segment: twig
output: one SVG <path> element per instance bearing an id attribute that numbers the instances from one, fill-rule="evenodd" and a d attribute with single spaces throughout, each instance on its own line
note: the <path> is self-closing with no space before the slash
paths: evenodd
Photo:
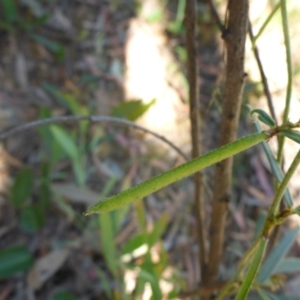
<path id="1" fill-rule="evenodd" d="M 257 40 L 263 32 L 267 26 L 268 25 L 275 14 L 280 7 L 281 5 L 280 1 L 279 3 L 277 3 L 270 14 L 265 20 L 262 26 L 261 27 L 258 31 L 258 32 L 255 36 L 252 42 L 253 47 L 256 43 Z"/>
<path id="2" fill-rule="evenodd" d="M 92 123 L 103 122 L 117 123 L 120 124 L 137 129 L 150 134 L 166 143 L 183 157 L 187 162 L 189 159 L 178 147 L 165 137 L 158 134 L 146 128 L 129 121 L 120 118 L 107 116 L 100 116 L 92 115 L 90 116 L 59 116 L 35 121 L 24 124 L 6 131 L 0 134 L 0 140 L 4 140 L 11 136 L 15 135 L 27 130 L 49 124 L 57 123 L 72 122 L 77 122 L 86 120 L 92 122 Z"/>
<path id="3" fill-rule="evenodd" d="M 271 115 L 274 120 L 276 125 L 278 125 L 278 122 L 276 117 L 274 108 L 271 94 L 269 88 L 267 78 L 266 78 L 263 66 L 261 62 L 259 54 L 258 49 L 254 43 L 254 37 L 250 20 L 248 20 L 248 33 L 250 37 L 253 47 L 255 58 L 257 62 L 261 77 L 264 89 L 265 95 L 266 95 L 269 108 Z"/>
<path id="4" fill-rule="evenodd" d="M 196 39 L 196 0 L 187 0 L 186 5 L 186 41 L 188 57 L 188 68 L 189 90 L 189 96 L 190 116 L 191 128 L 192 150 L 192 158 L 195 158 L 201 155 L 200 143 L 200 112 L 199 97 L 198 74 L 198 65 Z M 197 171 L 194 175 L 194 197 L 195 213 L 197 225 L 197 230 L 199 249 L 199 262 L 202 279 L 203 280 L 205 276 L 205 271 L 207 259 L 206 258 L 206 250 L 205 246 L 206 242 L 205 213 L 205 205 L 203 196 L 202 173 Z"/>
<path id="5" fill-rule="evenodd" d="M 240 113 L 241 101 L 244 83 L 244 66 L 245 44 L 248 22 L 248 9 L 249 5 L 248 0 L 229 0 L 227 8 L 228 17 L 226 23 L 228 34 L 224 37 L 227 53 L 227 57 L 225 91 L 223 105 L 220 142 L 220 145 L 224 145 L 233 141 L 236 139 L 238 122 Z M 210 235 L 209 237 L 210 243 L 209 262 L 207 270 L 208 278 L 208 282 L 216 282 L 218 277 L 218 271 L 221 260 L 223 256 L 223 248 L 224 234 L 229 201 L 230 201 L 232 173 L 232 167 L 233 161 L 231 157 L 221 162 L 217 166 L 215 180 L 213 203 L 211 222 L 209 231 Z"/>
<path id="6" fill-rule="evenodd" d="M 284 38 L 286 53 L 287 69 L 288 77 L 287 90 L 286 97 L 285 108 L 283 116 L 283 122 L 287 122 L 289 113 L 290 108 L 290 104 L 292 91 L 292 82 L 293 78 L 292 63 L 291 49 L 290 40 L 287 9 L 286 4 L 286 0 L 280 0 L 281 4 L 282 25 L 283 27 Z M 280 139 L 279 147 L 278 152 L 278 161 L 281 165 L 283 158 L 283 153 L 284 137 L 283 135 Z"/>
<path id="7" fill-rule="evenodd" d="M 227 32 L 226 28 L 222 23 L 216 8 L 213 2 L 213 0 L 207 0 L 207 2 L 210 8 L 211 12 L 212 15 L 215 21 L 217 26 L 221 32 L 223 37 L 225 36 Z"/>

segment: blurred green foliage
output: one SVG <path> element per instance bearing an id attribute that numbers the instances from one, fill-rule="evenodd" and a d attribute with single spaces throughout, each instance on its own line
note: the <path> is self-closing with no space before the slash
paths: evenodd
<path id="1" fill-rule="evenodd" d="M 21 272 L 27 271 L 33 264 L 34 261 L 32 256 L 28 249 L 24 246 L 14 246 L 12 247 L 8 247 L 2 250 L 0 250 L 0 279 L 2 279 L 10 277 L 15 275 Z"/>
<path id="2" fill-rule="evenodd" d="M 49 15 L 45 13 L 40 15 L 34 12 L 34 4 L 25 6 L 25 4 L 22 5 L 17 3 L 15 0 L 2 0 L 0 6 L 2 9 L 3 16 L 3 20 L 0 20 L 0 29 L 1 29 L 15 35 L 28 34 L 28 36 L 32 38 L 32 40 L 42 45 L 51 52 L 58 61 L 63 61 L 65 58 L 65 48 L 62 44 L 57 41 L 52 40 L 46 37 L 36 33 L 40 27 L 44 25 L 48 21 Z"/>

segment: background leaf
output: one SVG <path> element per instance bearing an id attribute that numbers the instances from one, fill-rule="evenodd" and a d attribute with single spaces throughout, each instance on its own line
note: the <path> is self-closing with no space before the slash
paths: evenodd
<path id="1" fill-rule="evenodd" d="M 246 275 L 243 280 L 240 288 L 235 298 L 235 300 L 246 299 L 247 296 L 250 290 L 258 272 L 259 271 L 266 247 L 268 239 L 267 241 L 264 237 L 259 240 L 259 244 L 257 247 L 249 267 L 247 271 Z"/>
<path id="2" fill-rule="evenodd" d="M 52 134 L 56 141 L 63 150 L 67 156 L 71 159 L 73 168 L 78 184 L 82 186 L 84 184 L 86 176 L 85 177 L 85 172 L 82 166 L 82 160 L 81 155 L 79 149 L 72 138 L 65 130 L 60 127 L 56 125 L 50 125 L 50 130 Z"/>
<path id="3" fill-rule="evenodd" d="M 256 239 L 259 235 L 263 227 L 266 217 L 266 213 L 264 212 L 260 212 L 256 221 L 256 223 L 254 235 L 254 239 Z"/>
<path id="4" fill-rule="evenodd" d="M 131 121 L 134 121 L 144 114 L 155 102 L 155 98 L 149 102 L 150 103 L 145 104 L 140 100 L 135 100 L 123 102 L 113 108 L 111 115 L 115 117 L 125 118 Z"/>
<path id="5" fill-rule="evenodd" d="M 167 213 L 163 213 L 155 223 L 153 228 L 149 235 L 148 243 L 150 248 L 159 240 L 166 229 L 167 226 L 169 221 L 169 217 Z"/>
<path id="6" fill-rule="evenodd" d="M 112 213 L 105 213 L 107 214 L 102 214 L 98 216 L 99 222 L 100 232 L 100 236 L 101 248 L 107 264 L 110 270 L 114 276 L 117 276 L 118 264 L 116 247 L 115 242 L 115 238 L 113 230 L 113 225 L 112 216 L 111 218 Z"/>
<path id="7" fill-rule="evenodd" d="M 60 127 L 56 125 L 50 125 L 50 130 L 54 137 L 56 141 L 61 147 L 69 158 L 76 161 L 80 156 L 75 143 L 74 141 L 66 131 Z"/>
<path id="8" fill-rule="evenodd" d="M 26 247 L 22 246 L 13 246 L 15 247 L 10 247 L 0 251 L 0 279 L 2 279 L 7 278 L 20 272 L 23 272 L 27 270 L 32 266 L 33 262 L 33 258 L 31 254 Z"/>
<path id="9" fill-rule="evenodd" d="M 300 270 L 300 258 L 287 258 L 285 259 L 280 261 L 276 268 L 275 267 L 274 273 L 280 273 L 295 272 L 299 272 Z"/>
<path id="10" fill-rule="evenodd" d="M 45 217 L 41 209 L 36 205 L 29 205 L 22 209 L 20 220 L 20 224 L 23 230 L 29 233 L 33 233 L 37 231 L 42 228 L 45 223 Z"/>
<path id="11" fill-rule="evenodd" d="M 289 138 L 297 143 L 299 143 L 300 145 L 300 131 L 294 130 L 282 130 L 281 133 L 288 138 Z"/>
<path id="12" fill-rule="evenodd" d="M 1 5 L 3 9 L 4 15 L 5 18 L 7 22 L 13 22 L 17 20 L 18 14 L 17 7 L 15 1 L 16 0 L 2 0 L 2 5 Z"/>
<path id="13" fill-rule="evenodd" d="M 278 266 L 280 262 L 286 254 L 292 245 L 298 233 L 300 228 L 296 227 L 285 234 L 278 244 L 272 251 L 265 261 L 261 268 L 257 279 L 259 282 L 264 283 L 269 279 L 271 275 L 275 273 Z"/>
<path id="14" fill-rule="evenodd" d="M 271 168 L 273 174 L 279 183 L 283 181 L 284 176 L 280 166 L 275 158 L 273 153 L 270 147 L 267 143 L 263 141 L 262 144 Z M 293 202 L 289 189 L 286 189 L 284 194 L 284 198 L 288 206 L 291 207 L 293 206 Z M 257 131 L 260 132 L 262 131 L 261 127 L 259 123 L 255 121 L 254 124 Z"/>

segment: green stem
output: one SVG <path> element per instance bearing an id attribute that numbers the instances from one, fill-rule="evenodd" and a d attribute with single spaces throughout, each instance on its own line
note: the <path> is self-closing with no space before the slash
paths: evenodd
<path id="1" fill-rule="evenodd" d="M 259 253 L 262 255 L 260 247 L 262 247 L 263 240 L 265 240 L 264 236 L 268 236 L 271 229 L 277 224 L 279 220 L 274 223 L 274 219 L 276 214 L 278 210 L 279 205 L 284 193 L 291 178 L 300 163 L 300 149 L 286 174 L 283 179 L 278 189 L 269 211 L 268 216 L 262 229 L 261 233 L 258 237 L 254 242 L 249 250 L 248 250 L 239 263 L 239 270 L 236 276 L 221 290 L 216 299 L 217 300 L 223 299 L 225 295 L 227 295 L 229 291 L 240 277 L 240 273 L 252 257 L 254 262 L 255 258 Z M 242 298 L 235 298 L 237 299 L 244 299 L 249 291 L 250 285 L 247 284 L 243 289 L 241 293 L 242 287 L 240 288 L 238 296 Z M 243 281 L 243 285 L 246 280 L 246 277 L 249 276 L 248 281 L 251 277 L 252 283 L 255 278 L 256 273 L 252 270 L 249 274 L 251 266 L 250 266 L 249 270 L 244 280 Z M 286 214 L 285 218 L 286 218 L 291 214 Z"/>
<path id="2" fill-rule="evenodd" d="M 280 202 L 287 187 L 287 185 L 296 169 L 300 163 L 300 149 L 296 156 L 279 187 L 276 194 L 262 230 L 261 233 L 250 248 L 243 257 L 239 264 L 239 269 L 236 276 L 230 281 L 226 285 L 220 292 L 215 300 L 223 299 L 224 296 L 228 294 L 229 290 L 233 287 L 236 282 L 239 277 L 240 279 L 240 274 L 243 269 L 247 264 L 252 257 L 254 262 L 256 255 L 262 255 L 261 250 L 262 244 L 265 239 L 264 235 L 267 236 L 270 230 L 276 223 L 273 222 L 274 218 L 279 206 Z M 245 299 L 245 292 L 248 293 L 249 289 L 247 290 L 246 285 L 241 293 L 242 287 L 240 288 L 238 296 L 242 298 L 235 298 L 237 299 Z M 253 282 L 255 277 L 254 266 L 252 266 L 252 273 L 248 275 L 250 271 L 251 265 L 249 270 L 243 282 L 244 283 L 247 276 L 251 277 Z M 287 214 L 286 217 L 289 215 L 291 214 Z M 250 289 L 251 282 L 249 287 Z"/>
<path id="3" fill-rule="evenodd" d="M 288 116 L 290 107 L 290 103 L 292 91 L 292 59 L 291 52 L 290 37 L 289 32 L 288 17 L 286 4 L 286 0 L 282 0 L 280 1 L 281 5 L 281 8 L 282 22 L 284 38 L 285 45 L 286 51 L 287 69 L 288 77 L 287 89 L 286 98 L 285 108 L 283 118 L 283 123 L 284 123 L 288 120 Z M 280 138 L 279 144 L 278 155 L 278 159 L 279 164 L 281 164 L 283 156 L 284 135 L 283 137 L 283 134 Z"/>
<path id="4" fill-rule="evenodd" d="M 234 290 L 234 285 L 236 285 L 239 280 L 240 279 L 244 269 L 249 263 L 253 257 L 260 243 L 260 240 L 262 236 L 260 235 L 254 242 L 251 247 L 251 248 L 247 250 L 247 251 L 238 265 L 238 270 L 236 274 L 222 289 L 217 296 L 215 300 L 219 300 L 223 299 L 227 294 L 228 297 L 229 292 Z"/>
<path id="5" fill-rule="evenodd" d="M 241 260 L 238 265 L 239 271 L 242 271 L 249 262 L 250 260 L 253 256 L 259 244 L 260 239 L 261 237 L 261 233 L 256 239 L 252 245 L 246 252 Z"/>
<path id="6" fill-rule="evenodd" d="M 150 179 L 138 185 L 118 194 L 108 198 L 90 207 L 85 214 L 86 215 L 111 211 L 127 205 L 146 196 L 155 192 L 168 185 L 184 178 L 194 173 L 221 161 L 227 158 L 235 155 L 271 137 L 269 132 L 260 132 L 242 138 L 234 142 L 221 147 L 208 153 L 207 154 L 192 160 L 173 169 Z"/>
<path id="7" fill-rule="evenodd" d="M 277 192 L 270 208 L 267 220 L 270 218 L 273 218 L 276 214 L 278 210 L 279 205 L 285 191 L 290 180 L 292 176 L 296 170 L 300 162 L 300 150 L 299 150 L 292 163 L 285 176 L 284 177 L 283 181 L 280 184 L 278 188 Z"/>
<path id="8" fill-rule="evenodd" d="M 257 274 L 262 261 L 267 244 L 268 240 L 264 237 L 262 237 L 259 242 L 258 247 L 252 261 L 250 265 L 247 273 L 240 288 L 235 300 L 242 300 L 246 299 L 247 296 L 254 280 Z"/>
<path id="9" fill-rule="evenodd" d="M 256 35 L 253 39 L 252 44 L 252 48 L 254 48 L 256 44 L 257 39 L 258 39 L 265 29 L 266 27 L 269 23 L 279 8 L 280 8 L 281 4 L 280 2 L 277 4 L 276 4 L 269 16 L 268 16 L 263 24 Z"/>

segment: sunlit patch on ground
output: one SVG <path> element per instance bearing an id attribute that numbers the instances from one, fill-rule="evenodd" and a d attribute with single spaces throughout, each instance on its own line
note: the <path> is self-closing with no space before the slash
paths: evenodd
<path id="1" fill-rule="evenodd" d="M 125 87 L 126 99 L 140 99 L 146 103 L 153 99 L 157 99 L 155 103 L 143 117 L 139 121 L 139 123 L 154 130 L 167 137 L 177 144 L 182 146 L 187 144 L 189 140 L 189 133 L 188 108 L 186 104 L 183 104 L 175 88 L 184 89 L 183 84 L 178 86 L 178 79 L 181 75 L 179 70 L 174 59 L 173 59 L 165 38 L 162 25 L 146 22 L 142 16 L 131 21 L 129 26 L 128 37 L 126 48 L 126 64 Z M 155 1 L 146 1 L 147 4 L 158 5 Z M 149 7 L 144 7 L 145 15 Z M 177 84 L 176 88 L 172 86 Z"/>

